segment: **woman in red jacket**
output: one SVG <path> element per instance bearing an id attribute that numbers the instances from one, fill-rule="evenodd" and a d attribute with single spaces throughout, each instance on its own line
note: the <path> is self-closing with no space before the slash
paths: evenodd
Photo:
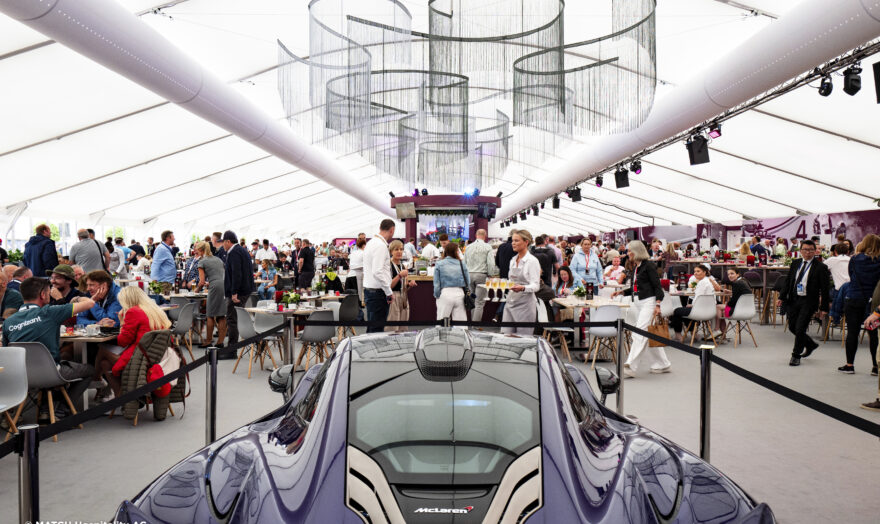
<path id="1" fill-rule="evenodd" d="M 102 348 L 97 357 L 95 366 L 107 379 L 113 392 L 117 396 L 121 394 L 121 373 L 132 357 L 142 336 L 149 331 L 169 329 L 172 323 L 167 316 L 143 290 L 134 286 L 124 287 L 119 293 L 117 298 L 123 310 L 119 313 L 121 325 L 120 332 L 117 338 L 117 344 L 125 349 L 119 355 Z"/>

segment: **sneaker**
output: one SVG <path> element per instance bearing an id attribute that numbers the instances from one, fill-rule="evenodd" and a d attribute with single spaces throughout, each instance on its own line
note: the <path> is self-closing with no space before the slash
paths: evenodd
<path id="1" fill-rule="evenodd" d="M 801 360 L 799 356 L 792 356 L 789 363 L 789 366 L 799 366 L 800 364 L 800 360 Z"/>
<path id="2" fill-rule="evenodd" d="M 850 365 L 845 365 L 838 368 L 836 369 L 841 372 L 847 374 L 854 374 L 854 366 Z"/>
<path id="3" fill-rule="evenodd" d="M 861 404 L 861 408 L 868 410 L 880 412 L 880 398 L 878 398 L 874 400 L 876 401 Z"/>
<path id="4" fill-rule="evenodd" d="M 874 376 L 878 376 L 878 366 L 874 366 L 873 368 L 872 366 L 871 375 Z"/>
<path id="5" fill-rule="evenodd" d="M 670 365 L 663 368 L 652 368 L 650 369 L 650 373 L 654 374 L 658 374 L 669 373 L 671 370 L 671 365 Z"/>
<path id="6" fill-rule="evenodd" d="M 625 378 L 635 378 L 635 374 L 632 370 L 629 365 L 625 364 L 624 363 L 623 372 Z"/>
<path id="7" fill-rule="evenodd" d="M 802 358 L 806 358 L 810 356 L 819 346 L 819 344 L 813 343 L 815 344 L 811 347 L 806 347 L 801 357 Z"/>

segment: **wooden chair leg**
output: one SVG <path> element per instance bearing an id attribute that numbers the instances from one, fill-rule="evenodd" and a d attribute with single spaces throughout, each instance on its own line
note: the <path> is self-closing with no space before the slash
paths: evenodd
<path id="1" fill-rule="evenodd" d="M 252 370 L 255 354 L 255 345 L 252 345 L 250 350 L 248 366 L 248 379 L 252 378 L 251 377 Z"/>
<path id="2" fill-rule="evenodd" d="M 137 426 L 139 415 L 139 411 L 137 411 L 132 424 L 133 426 Z"/>
<path id="3" fill-rule="evenodd" d="M 172 407 L 171 403 L 169 403 L 168 407 L 169 413 L 172 415 L 170 416 L 175 416 L 175 414 Z"/>
<path id="4" fill-rule="evenodd" d="M 10 422 L 11 427 L 16 427 L 16 423 L 17 423 L 20 417 L 26 402 L 27 401 L 20 403 L 13 417 Z M 12 435 L 8 432 L 4 439 L 4 443 Z M 8 411 L 7 414 L 8 417 Z M 17 428 L 16 431 L 17 433 Z"/>
<path id="5" fill-rule="evenodd" d="M 237 360 L 232 371 L 234 375 L 240 362 L 246 352 L 247 350 L 248 352 L 248 347 L 243 347 L 245 348 L 242 348 Z"/>
<path id="6" fill-rule="evenodd" d="M 17 427 L 14 421 L 10 416 L 8 411 L 4 411 L 4 415 L 10 427 L 11 432 L 7 432 L 6 436 L 4 438 L 4 443 L 12 435 L 18 432 Z"/>
<path id="7" fill-rule="evenodd" d="M 294 365 L 294 371 L 298 368 L 302 362 L 303 358 L 307 351 L 308 347 L 308 343 L 302 343 L 301 348 Z"/>
<path id="8" fill-rule="evenodd" d="M 758 347 L 756 341 L 755 337 L 750 327 L 750 323 L 746 320 L 745 325 L 745 326 L 751 337 L 753 341 L 753 343 L 756 349 Z"/>
<path id="9" fill-rule="evenodd" d="M 694 326 L 694 322 L 693 323 L 692 321 L 691 326 L 693 326 L 690 342 L 690 345 L 693 346 L 693 343 L 696 335 L 697 329 L 698 331 L 697 326 Z M 689 328 L 690 330 L 690 325 Z"/>
<path id="10" fill-rule="evenodd" d="M 47 389 L 47 395 L 49 411 L 50 424 L 54 424 L 56 421 L 54 410 L 54 405 L 52 391 Z M 53 442 L 58 442 L 57 434 L 53 438 Z"/>
<path id="11" fill-rule="evenodd" d="M 275 360 L 274 359 L 271 347 L 267 345 L 267 353 L 273 366 L 273 369 L 278 367 Z"/>
<path id="12" fill-rule="evenodd" d="M 597 337 L 595 337 L 591 345 L 591 349 L 590 351 L 593 357 L 590 370 L 595 369 L 595 364 L 598 353 L 600 339 Z"/>
<path id="13" fill-rule="evenodd" d="M 64 399 L 72 414 L 75 415 L 77 414 L 77 411 L 69 396 L 67 391 L 62 385 L 56 389 L 59 389 Z M 78 429 L 83 429 L 82 424 L 78 424 Z"/>
<path id="14" fill-rule="evenodd" d="M 704 336 L 706 331 L 709 335 L 713 342 L 713 345 L 717 346 L 718 344 L 714 336 L 714 333 L 710 322 L 708 321 L 703 321 Z"/>
<path id="15" fill-rule="evenodd" d="M 563 354 L 571 364 L 572 360 L 570 353 L 564 333 L 559 332 L 558 335 L 560 340 L 560 344 L 562 348 Z"/>

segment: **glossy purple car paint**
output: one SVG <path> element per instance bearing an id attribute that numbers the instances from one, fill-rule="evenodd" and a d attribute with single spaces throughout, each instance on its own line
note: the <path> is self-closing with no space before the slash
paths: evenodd
<path id="1" fill-rule="evenodd" d="M 359 373 L 363 362 L 410 366 L 409 352 L 397 353 L 385 363 L 383 355 L 362 357 L 364 347 L 392 344 L 399 348 L 415 343 L 416 335 L 369 334 L 343 342 L 328 363 L 308 370 L 289 402 L 265 417 L 226 436 L 175 465 L 134 498 L 121 504 L 114 519 L 120 522 L 169 523 L 317 522 L 330 523 L 394 522 L 397 514 L 406 522 L 447 523 L 496 522 L 500 519 L 483 520 L 503 491 L 504 481 L 477 486 L 447 485 L 426 492 L 424 487 L 394 484 L 394 473 L 383 466 L 388 481 L 381 474 L 352 477 L 352 445 L 350 409 L 350 372 Z M 544 340 L 477 333 L 472 335 L 476 356 L 470 371 L 452 371 L 472 375 L 518 360 L 499 356 L 499 352 L 516 351 L 523 360 L 514 362 L 535 370 L 539 409 L 538 445 L 531 450 L 540 457 L 538 500 L 512 516 L 506 513 L 502 521 L 537 523 L 624 522 L 731 522 L 772 523 L 775 519 L 766 504 L 758 504 L 712 466 L 660 436 L 613 413 L 596 400 L 585 376 L 575 367 L 563 364 Z M 378 493 L 388 484 L 395 497 L 378 497 L 382 511 L 366 511 L 364 498 L 353 504 L 352 483 L 362 481 Z M 432 379 L 420 366 L 425 389 L 436 387 L 464 388 L 467 383 L 462 377 Z M 512 495 L 498 507 L 509 507 L 517 497 Z M 525 480 L 512 489 L 515 496 L 525 484 Z M 525 455 L 504 457 L 516 463 Z M 514 468 L 508 465 L 505 478 Z"/>

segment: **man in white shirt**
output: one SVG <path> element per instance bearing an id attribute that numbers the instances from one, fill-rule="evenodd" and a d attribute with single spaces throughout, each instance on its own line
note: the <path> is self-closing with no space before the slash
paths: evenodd
<path id="1" fill-rule="evenodd" d="M 419 252 L 415 245 L 415 239 L 411 237 L 405 245 L 404 248 L 404 257 L 412 260 L 419 257 Z"/>
<path id="2" fill-rule="evenodd" d="M 389 311 L 389 307 L 393 299 L 391 287 L 391 273 L 390 254 L 387 246 L 394 234 L 395 224 L 392 219 L 384 219 L 380 224 L 380 232 L 367 242 L 364 252 L 364 296 L 368 321 L 386 322 Z M 384 324 L 375 326 L 368 326 L 367 333 L 384 331 Z"/>
<path id="3" fill-rule="evenodd" d="M 470 280 L 470 290 L 471 294 L 476 294 L 475 305 L 471 319 L 478 322 L 482 320 L 482 314 L 487 294 L 485 287 L 481 288 L 477 287 L 480 284 L 485 284 L 488 274 L 490 266 L 494 264 L 494 253 L 492 247 L 486 242 L 487 232 L 485 229 L 480 229 L 475 232 L 476 240 L 468 246 L 464 256 L 466 266 L 469 272 Z"/>
<path id="4" fill-rule="evenodd" d="M 440 251 L 430 242 L 426 239 L 421 239 L 422 246 L 421 257 L 426 259 L 430 261 L 431 260 L 436 259 L 440 257 Z"/>
<path id="5" fill-rule="evenodd" d="M 832 247 L 832 252 L 833 256 L 825 260 L 825 265 L 829 268 L 833 281 L 833 289 L 831 289 L 831 297 L 832 303 L 836 298 L 837 293 L 843 284 L 850 281 L 849 273 L 848 269 L 850 258 L 847 254 L 848 248 L 847 244 L 837 244 Z"/>
<path id="6" fill-rule="evenodd" d="M 258 249 L 255 255 L 255 259 L 258 264 L 265 259 L 269 260 L 274 263 L 276 259 L 276 254 L 270 247 L 268 239 L 264 239 L 262 243 L 262 247 Z"/>

